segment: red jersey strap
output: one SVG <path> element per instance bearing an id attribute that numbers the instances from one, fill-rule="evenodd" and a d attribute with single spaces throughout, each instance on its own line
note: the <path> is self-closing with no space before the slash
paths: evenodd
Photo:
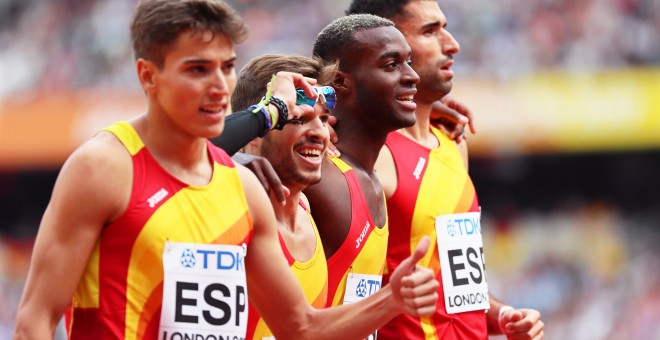
<path id="1" fill-rule="evenodd" d="M 376 225 L 370 214 L 359 182 L 355 175 L 354 170 L 346 163 L 338 157 L 328 157 L 343 173 L 349 189 L 351 205 L 351 223 L 349 231 L 345 241 L 327 261 L 328 265 L 328 301 L 332 302 L 339 284 L 344 276 L 360 253 L 366 242 L 361 242 L 356 244 L 355 240 L 361 239 L 366 241 Z"/>
<path id="2" fill-rule="evenodd" d="M 293 265 L 295 261 L 295 259 L 289 251 L 281 234 L 278 229 L 278 238 L 284 255 L 286 259 L 289 266 Z"/>
<path id="3" fill-rule="evenodd" d="M 305 211 L 309 213 L 310 211 L 310 210 L 302 199 L 300 199 L 298 203 Z"/>
<path id="4" fill-rule="evenodd" d="M 208 151 L 212 159 L 217 163 L 224 166 L 232 168 L 236 166 L 230 156 L 221 148 L 214 145 L 211 141 L 207 140 L 207 145 Z"/>
<path id="5" fill-rule="evenodd" d="M 289 266 L 292 266 L 296 260 L 295 259 L 290 252 L 287 247 L 282 235 L 281 234 L 278 229 L 278 238 L 284 255 L 287 260 Z M 305 211 L 309 213 L 309 209 L 307 207 L 305 203 L 301 198 L 298 203 Z"/>

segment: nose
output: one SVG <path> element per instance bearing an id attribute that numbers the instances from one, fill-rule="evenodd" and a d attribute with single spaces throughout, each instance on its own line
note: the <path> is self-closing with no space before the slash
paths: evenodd
<path id="1" fill-rule="evenodd" d="M 404 63 L 404 68 L 402 80 L 403 83 L 411 85 L 417 84 L 420 80 L 420 79 L 419 75 L 415 72 L 411 65 L 407 63 Z"/>
<path id="2" fill-rule="evenodd" d="M 217 69 L 210 78 L 209 93 L 212 97 L 223 97 L 229 95 L 229 88 L 227 78 L 221 69 Z"/>
<path id="3" fill-rule="evenodd" d="M 440 42 L 442 49 L 443 54 L 448 56 L 453 55 L 459 53 L 460 49 L 460 45 L 457 41 L 449 31 L 444 28 L 439 36 Z"/>
<path id="4" fill-rule="evenodd" d="M 315 141 L 323 141 L 329 139 L 329 131 L 327 126 L 322 120 L 320 115 L 315 112 L 314 115 L 314 119 L 309 120 L 305 125 L 307 128 L 306 133 L 305 131 L 307 137 Z"/>

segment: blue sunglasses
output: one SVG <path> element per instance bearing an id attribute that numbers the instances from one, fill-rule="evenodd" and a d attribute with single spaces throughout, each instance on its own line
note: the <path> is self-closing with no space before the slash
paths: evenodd
<path id="1" fill-rule="evenodd" d="M 317 99 L 310 98 L 306 96 L 305 92 L 301 89 L 297 89 L 296 92 L 297 94 L 296 105 L 306 104 L 313 107 L 316 103 L 319 97 L 321 99 L 321 103 L 325 105 L 329 109 L 333 109 L 336 105 L 336 93 L 333 87 L 329 86 L 325 86 L 321 87 L 314 87 L 314 89 L 319 95 Z"/>

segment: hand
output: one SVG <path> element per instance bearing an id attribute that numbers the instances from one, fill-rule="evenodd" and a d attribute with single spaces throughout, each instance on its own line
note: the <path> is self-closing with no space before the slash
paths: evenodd
<path id="1" fill-rule="evenodd" d="M 544 324 L 541 320 L 541 315 L 538 311 L 531 309 L 511 309 L 502 312 L 499 318 L 499 324 L 502 331 L 507 337 L 507 339 L 543 339 L 544 333 Z"/>
<path id="2" fill-rule="evenodd" d="M 284 205 L 286 204 L 286 199 L 290 194 L 289 189 L 283 185 L 278 175 L 268 160 L 264 157 L 242 153 L 237 153 L 232 158 L 238 163 L 246 167 L 253 172 L 271 198 L 271 202 L 274 198 L 279 204 Z"/>
<path id="3" fill-rule="evenodd" d="M 328 128 L 330 135 L 330 139 L 331 143 L 329 144 L 328 145 L 327 149 L 326 154 L 331 157 L 337 157 L 341 156 L 341 152 L 337 149 L 336 145 L 339 141 L 336 133 L 334 129 L 334 125 L 335 126 L 337 122 L 337 118 L 333 116 L 329 116 L 328 121 Z"/>
<path id="4" fill-rule="evenodd" d="M 457 143 L 466 138 L 464 129 L 466 125 L 468 125 L 472 134 L 476 133 L 472 112 L 465 106 L 449 96 L 445 96 L 441 100 L 433 102 L 431 116 L 430 120 L 433 125 L 444 130 L 450 138 L 456 141 Z"/>
<path id="5" fill-rule="evenodd" d="M 295 105 L 296 99 L 296 89 L 298 88 L 303 89 L 309 98 L 318 98 L 318 93 L 312 88 L 316 83 L 315 79 L 302 76 L 301 74 L 281 71 L 276 74 L 274 79 L 268 83 L 267 88 L 270 88 L 272 82 L 272 94 L 286 103 L 289 110 L 289 114 L 288 119 L 300 118 L 304 114 L 306 110 L 312 110 L 314 109 L 307 105 Z"/>
<path id="6" fill-rule="evenodd" d="M 395 299 L 401 306 L 403 312 L 415 317 L 426 316 L 433 314 L 436 309 L 436 305 L 438 296 L 437 291 L 439 285 L 432 270 L 418 265 L 417 262 L 427 253 L 430 243 L 429 239 L 425 236 L 419 243 L 412 255 L 400 263 L 391 275 L 389 284 Z"/>

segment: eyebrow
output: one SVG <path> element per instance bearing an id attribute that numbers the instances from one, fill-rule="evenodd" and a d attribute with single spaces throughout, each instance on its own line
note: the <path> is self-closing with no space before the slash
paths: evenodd
<path id="1" fill-rule="evenodd" d="M 384 59 L 393 58 L 395 59 L 400 57 L 401 55 L 401 53 L 397 51 L 389 51 L 391 52 L 386 52 L 379 57 L 379 59 Z"/>
<path id="2" fill-rule="evenodd" d="M 432 28 L 439 27 L 437 28 L 441 27 L 441 23 L 440 25 L 440 21 L 435 21 L 426 24 L 422 26 L 422 29 Z M 444 26 L 442 26 L 443 27 L 445 27 L 446 26 L 446 22 Z"/>
<path id="3" fill-rule="evenodd" d="M 386 52 L 379 57 L 379 59 L 386 59 L 390 58 L 397 59 L 401 57 L 402 55 L 403 54 L 397 51 L 389 51 L 391 52 Z M 411 49 L 407 54 L 406 56 L 409 58 L 412 54 L 412 53 Z"/>
<path id="4" fill-rule="evenodd" d="M 211 60 L 205 59 L 188 59 L 183 62 L 183 64 L 207 64 L 212 62 Z M 237 56 L 235 55 L 228 59 L 221 62 L 224 64 L 224 63 L 233 62 L 237 60 Z"/>

